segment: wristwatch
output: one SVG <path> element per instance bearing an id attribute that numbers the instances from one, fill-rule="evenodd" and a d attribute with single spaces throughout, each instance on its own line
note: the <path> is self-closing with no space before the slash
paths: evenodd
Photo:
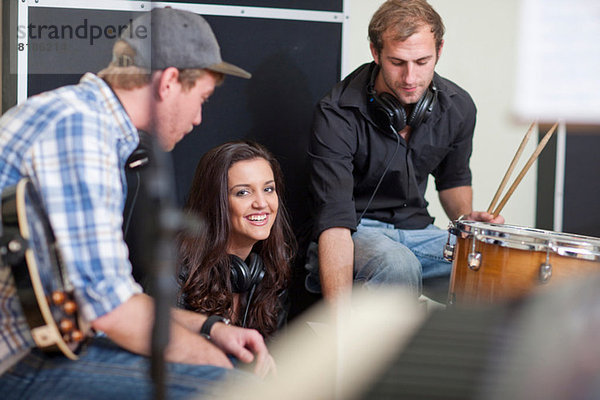
<path id="1" fill-rule="evenodd" d="M 230 325 L 230 319 L 215 315 L 213 315 L 208 317 L 201 327 L 199 334 L 209 340 L 211 339 L 210 333 L 213 325 L 218 322 L 222 322 L 226 325 Z"/>

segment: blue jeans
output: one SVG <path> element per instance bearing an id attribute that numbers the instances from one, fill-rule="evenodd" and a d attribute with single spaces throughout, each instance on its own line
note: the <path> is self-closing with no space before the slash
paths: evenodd
<path id="1" fill-rule="evenodd" d="M 354 281 L 362 284 L 368 288 L 372 288 L 383 285 L 395 285 L 407 287 L 418 296 L 422 293 L 424 286 L 431 289 L 436 300 L 445 302 L 452 265 L 443 258 L 443 250 L 448 238 L 448 232 L 430 224 L 425 229 L 411 230 L 396 229 L 393 225 L 379 221 L 367 219 L 362 219 L 356 231 L 352 236 L 354 244 Z M 309 245 L 307 254 L 306 267 L 308 271 L 305 285 L 308 291 L 315 293 L 321 292 L 318 268 L 318 246 L 314 242 Z M 452 242 L 456 239 L 451 237 Z"/>
<path id="2" fill-rule="evenodd" d="M 0 391 L 2 399 L 90 399 L 116 400 L 125 399 L 142 399 L 146 400 L 154 398 L 154 387 L 150 375 L 150 359 L 123 350 L 106 338 L 95 338 L 81 351 L 79 360 L 73 361 L 61 355 L 48 355 L 35 348 L 27 356 L 0 376 Z M 230 370 L 214 366 L 165 363 L 165 390 L 167 399 L 196 398 L 200 395 L 213 395 L 211 389 L 213 384 L 226 378 L 235 380 L 253 379 L 251 374 L 236 370 Z"/>

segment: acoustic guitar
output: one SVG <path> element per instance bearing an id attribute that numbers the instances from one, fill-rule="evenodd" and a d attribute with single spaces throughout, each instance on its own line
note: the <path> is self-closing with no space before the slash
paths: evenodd
<path id="1" fill-rule="evenodd" d="M 74 299 L 73 290 L 63 270 L 63 266 L 52 229 L 39 195 L 30 179 L 24 177 L 16 185 L 5 188 L 2 192 L 1 209 L 2 233 L 0 239 L 0 253 L 3 264 L 10 266 L 14 277 L 18 297 L 37 348 L 50 352 L 61 352 L 67 357 L 74 360 L 78 358 L 76 354 L 91 332 L 89 325 L 80 318 L 77 305 Z"/>

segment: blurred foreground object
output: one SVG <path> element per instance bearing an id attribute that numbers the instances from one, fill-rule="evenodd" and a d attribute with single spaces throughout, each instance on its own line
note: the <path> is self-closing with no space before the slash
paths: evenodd
<path id="1" fill-rule="evenodd" d="M 283 339 L 272 348 L 272 353 L 277 363 L 277 376 L 250 386 L 246 381 L 243 386 L 234 386 L 226 381 L 215 392 L 224 394 L 218 399 L 284 399 L 288 400 L 325 399 L 351 399 L 363 391 L 383 370 L 419 328 L 426 315 L 425 308 L 410 293 L 395 289 L 378 288 L 376 292 L 357 289 L 353 291 L 351 306 L 340 306 L 335 312 L 324 302 L 318 303 L 292 324 Z M 314 321 L 312 330 L 302 321 Z"/>
<path id="2" fill-rule="evenodd" d="M 572 280 L 515 301 L 489 305 L 455 306 L 426 315 L 409 299 L 399 294 L 363 292 L 356 300 L 350 318 L 339 322 L 327 317 L 333 314 L 321 304 L 308 312 L 307 317 L 326 321 L 316 336 L 297 324 L 290 328 L 290 334 L 274 352 L 279 363 L 278 377 L 262 382 L 240 386 L 225 383 L 217 393 L 225 393 L 225 399 L 366 399 L 496 400 L 513 399 L 577 400 L 600 398 L 600 349 L 597 345 L 600 334 L 600 273 Z M 384 310 L 380 304 L 391 304 L 388 296 L 398 296 L 395 310 Z"/>

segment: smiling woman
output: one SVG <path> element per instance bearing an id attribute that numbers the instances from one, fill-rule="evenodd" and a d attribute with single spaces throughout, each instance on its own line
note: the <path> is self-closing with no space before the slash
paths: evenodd
<path id="1" fill-rule="evenodd" d="M 183 234 L 180 238 L 179 266 L 180 302 L 185 308 L 211 315 L 229 319 L 235 324 L 256 329 L 265 336 L 271 336 L 285 320 L 285 311 L 283 303 L 290 277 L 290 265 L 296 244 L 282 200 L 283 188 L 282 173 L 278 162 L 264 147 L 254 142 L 234 140 L 207 151 L 198 164 L 186 204 L 186 211 L 202 221 L 202 227 L 196 235 Z"/>
<path id="2" fill-rule="evenodd" d="M 258 241 L 267 239 L 269 235 L 278 211 L 279 201 L 272 169 L 268 161 L 262 158 L 248 160 L 238 161 L 229 168 L 228 177 L 228 189 L 231 229 L 228 245 L 228 253 L 236 255 L 244 259 L 248 256 L 254 244 Z"/>

